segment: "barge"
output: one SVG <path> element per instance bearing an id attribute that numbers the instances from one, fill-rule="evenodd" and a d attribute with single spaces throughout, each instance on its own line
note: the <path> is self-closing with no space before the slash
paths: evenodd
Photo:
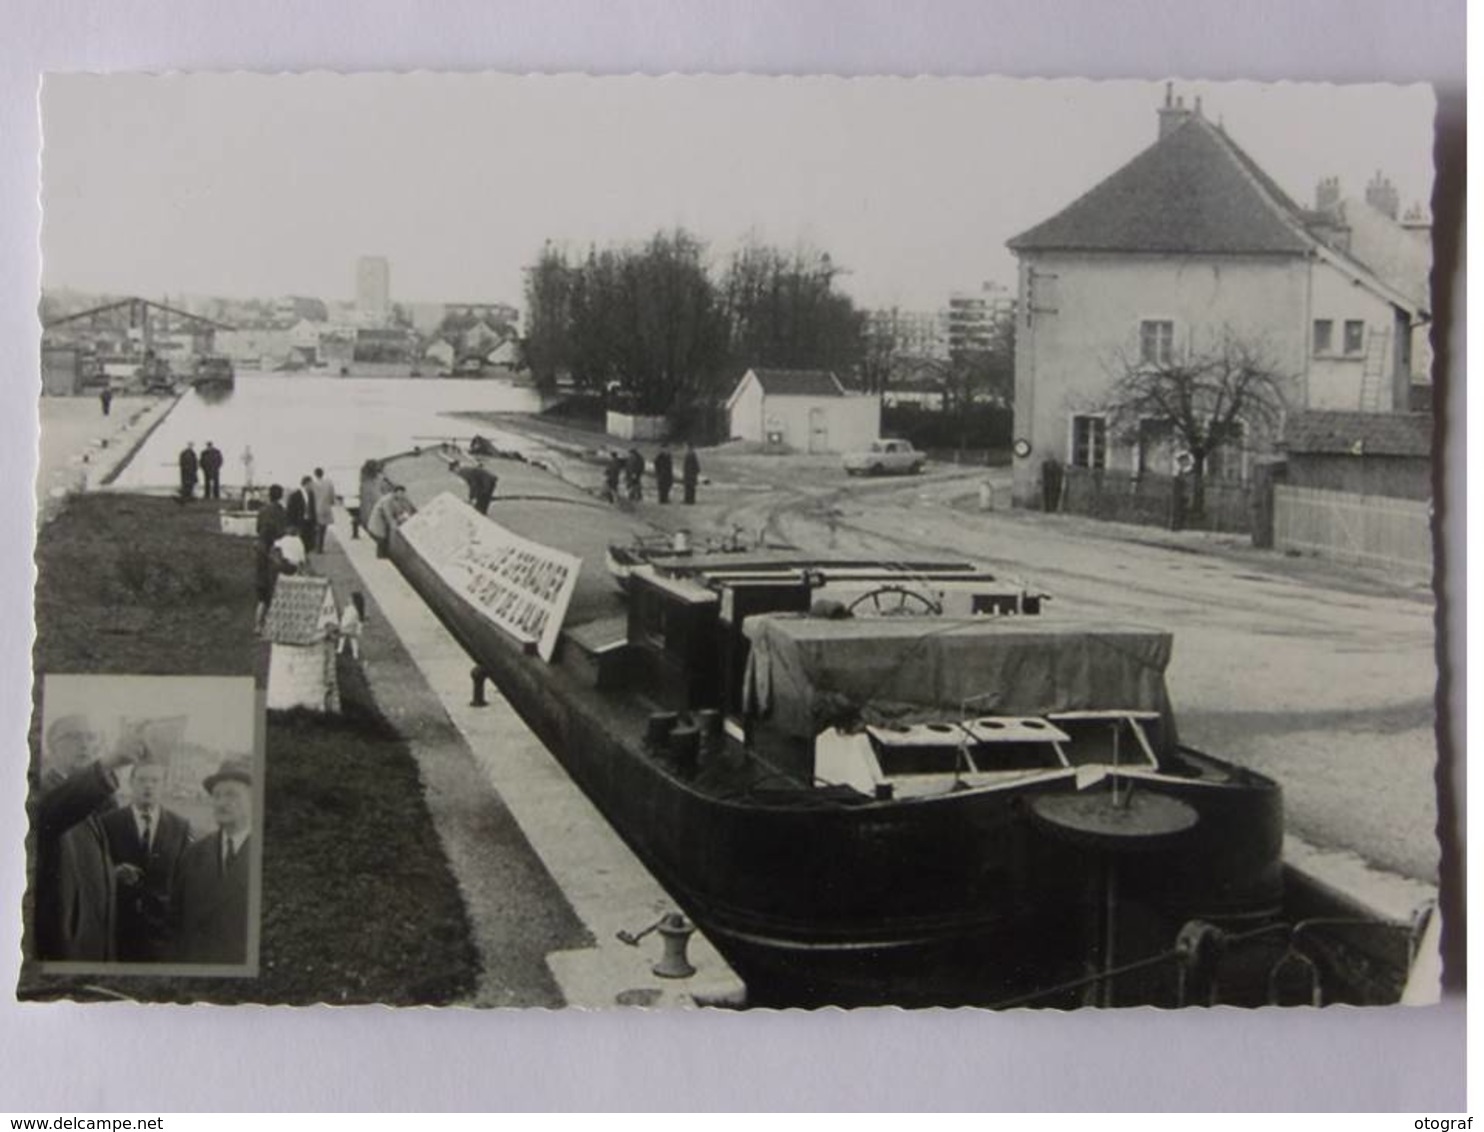
<path id="1" fill-rule="evenodd" d="M 1173 641 L 1164 631 L 1042 615 L 1041 595 L 972 563 L 831 561 L 794 552 L 695 554 L 631 563 L 623 593 L 607 570 L 608 547 L 633 541 L 637 521 L 524 464 L 501 469 L 501 493 L 486 519 L 460 500 L 443 450 L 392 457 L 383 466 L 421 508 L 389 540 L 397 567 L 681 907 L 714 941 L 761 1005 L 1172 1004 L 1189 999 L 1189 972 L 1176 953 L 1201 951 L 1181 929 L 1194 922 L 1226 937 L 1262 934 L 1282 909 L 1282 799 L 1273 780 L 1181 745 L 1164 681 Z M 1205 971 L 1226 1000 L 1261 999 L 1263 976 Z"/>

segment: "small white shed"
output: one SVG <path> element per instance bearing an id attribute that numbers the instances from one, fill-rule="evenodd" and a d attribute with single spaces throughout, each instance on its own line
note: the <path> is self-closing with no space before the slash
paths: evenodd
<path id="1" fill-rule="evenodd" d="M 878 395 L 848 393 L 833 372 L 821 370 L 748 369 L 727 401 L 731 436 L 808 453 L 837 453 L 863 448 L 880 436 L 881 404 Z"/>

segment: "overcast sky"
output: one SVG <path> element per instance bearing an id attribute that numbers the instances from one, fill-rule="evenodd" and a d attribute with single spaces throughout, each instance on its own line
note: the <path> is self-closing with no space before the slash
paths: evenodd
<path id="1" fill-rule="evenodd" d="M 937 307 L 951 291 L 1015 278 L 1005 240 L 1054 213 L 1154 141 L 1162 83 L 993 80 L 510 77 L 487 75 L 238 75 L 50 76 L 43 89 L 43 285 L 158 297 L 186 293 L 247 297 L 302 293 L 330 300 L 352 298 L 355 259 L 365 253 L 389 257 L 394 301 L 521 301 L 521 274 L 548 237 L 578 250 L 682 224 L 705 240 L 718 261 L 748 232 L 782 246 L 807 241 L 848 270 L 842 286 L 866 306 Z M 1334 174 L 1357 197 L 1378 168 L 1395 181 L 1405 206 L 1431 198 L 1433 95 L 1427 87 L 1179 83 L 1176 92 L 1204 107 L 1299 203 L 1310 203 L 1317 179 Z"/>

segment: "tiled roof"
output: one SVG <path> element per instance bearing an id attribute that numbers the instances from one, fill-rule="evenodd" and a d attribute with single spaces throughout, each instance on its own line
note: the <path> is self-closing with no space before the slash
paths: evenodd
<path id="1" fill-rule="evenodd" d="M 1268 176 L 1217 127 L 1196 115 L 1152 145 L 1060 212 L 1007 242 L 1012 250 L 1114 251 L 1119 252 L 1300 254 L 1313 245 L 1298 225 L 1296 206 Z"/>
<path id="2" fill-rule="evenodd" d="M 1432 449 L 1433 418 L 1430 414 L 1412 413 L 1369 413 L 1349 411 L 1309 411 L 1291 414 L 1286 420 L 1283 445 L 1292 454 L 1339 454 L 1430 457 Z"/>
<path id="3" fill-rule="evenodd" d="M 325 638 L 325 628 L 336 623 L 334 598 L 327 578 L 292 575 L 279 578 L 275 583 L 272 601 L 266 618 L 264 636 L 275 644 L 303 645 L 314 643 Z"/>
<path id="4" fill-rule="evenodd" d="M 765 394 L 772 396 L 844 396 L 844 390 L 839 381 L 832 372 L 824 370 L 753 369 L 749 371 L 761 384 Z"/>
<path id="5" fill-rule="evenodd" d="M 1327 214 L 1321 214 L 1318 219 L 1331 225 L 1338 223 L 1343 229 L 1344 239 L 1339 249 L 1368 268 L 1377 276 L 1401 292 L 1422 312 L 1431 309 L 1430 280 L 1432 258 L 1430 243 L 1418 237 L 1365 201 L 1354 198 L 1344 198 Z M 1324 226 L 1312 229 L 1322 240 L 1326 233 Z M 1331 246 L 1338 242 L 1331 235 Z"/>
<path id="6" fill-rule="evenodd" d="M 1322 246 L 1348 271 L 1362 277 L 1388 301 L 1426 319 L 1430 305 L 1426 275 L 1391 248 L 1380 249 L 1376 235 L 1350 223 L 1353 247 L 1333 240 L 1333 218 L 1300 208 L 1262 168 L 1218 126 L 1195 114 L 1054 216 L 1007 241 L 1013 251 L 1062 251 L 1185 254 L 1304 254 Z"/>

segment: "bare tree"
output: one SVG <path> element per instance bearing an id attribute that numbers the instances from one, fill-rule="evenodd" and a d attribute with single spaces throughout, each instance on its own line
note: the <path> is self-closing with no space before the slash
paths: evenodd
<path id="1" fill-rule="evenodd" d="M 1226 326 L 1203 349 L 1193 347 L 1158 358 L 1117 356 L 1113 364 L 1115 382 L 1102 407 L 1113 432 L 1127 439 L 1137 438 L 1145 422 L 1162 422 L 1177 445 L 1188 454 L 1189 516 L 1198 519 L 1204 515 L 1206 474 L 1212 456 L 1226 447 L 1241 447 L 1248 436 L 1275 436 L 1280 428 L 1291 378 L 1274 363 L 1267 345 L 1260 338 L 1244 336 Z"/>
<path id="2" fill-rule="evenodd" d="M 874 321 L 863 321 L 861 360 L 860 367 L 863 391 L 870 393 L 882 393 L 887 391 L 894 377 L 898 364 L 898 340 L 897 311 L 893 309 L 888 320 Z"/>

